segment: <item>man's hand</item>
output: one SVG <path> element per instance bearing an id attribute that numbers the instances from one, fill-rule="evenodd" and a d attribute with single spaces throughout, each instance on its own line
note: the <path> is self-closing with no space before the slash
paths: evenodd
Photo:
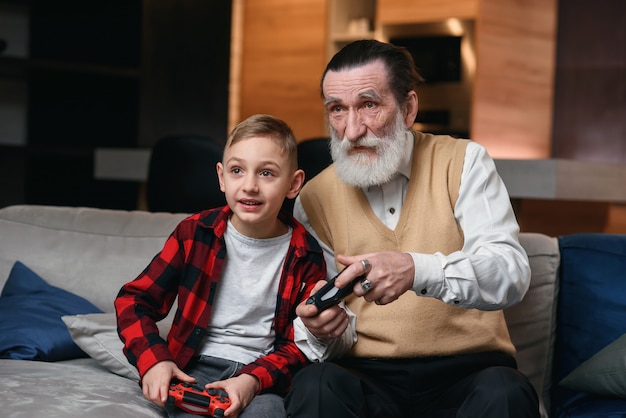
<path id="1" fill-rule="evenodd" d="M 367 292 L 359 282 L 355 284 L 353 290 L 355 295 L 364 297 L 366 301 L 382 305 L 390 303 L 397 299 L 405 292 L 413 287 L 415 268 L 413 259 L 408 253 L 394 251 L 371 253 L 354 256 L 337 255 L 337 260 L 341 263 L 348 266 L 335 282 L 336 287 L 343 287 L 360 275 L 364 273 L 364 264 L 361 260 L 368 260 L 370 268 L 365 277 L 370 283 L 370 288 Z"/>
<path id="2" fill-rule="evenodd" d="M 170 382 L 174 379 L 184 382 L 194 383 L 196 379 L 181 371 L 173 361 L 163 361 L 156 364 L 147 371 L 143 377 L 142 382 L 142 389 L 145 397 L 159 406 L 163 407 L 168 399 Z"/>
<path id="3" fill-rule="evenodd" d="M 231 402 L 230 407 L 225 411 L 224 416 L 227 417 L 237 417 L 250 403 L 256 394 L 259 388 L 259 382 L 256 377 L 248 374 L 244 374 L 224 380 L 210 383 L 205 386 L 206 389 L 216 389 L 226 391 Z"/>
<path id="4" fill-rule="evenodd" d="M 342 335 L 348 326 L 349 320 L 347 313 L 343 309 L 338 306 L 332 306 L 320 313 L 314 305 L 307 305 L 304 301 L 296 307 L 296 313 L 301 319 L 306 328 L 316 337 L 320 339 L 331 339 Z M 327 282 L 322 280 L 316 284 L 310 294 L 314 294 L 322 288 Z"/>

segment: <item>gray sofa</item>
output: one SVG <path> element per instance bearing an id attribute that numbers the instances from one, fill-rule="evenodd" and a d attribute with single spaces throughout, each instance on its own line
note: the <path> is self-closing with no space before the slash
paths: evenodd
<path id="1" fill-rule="evenodd" d="M 78 358 L 64 358 L 53 361 L 4 359 L 0 360 L 0 403 L 3 416 L 9 418 L 44 414 L 48 417 L 162 417 L 159 409 L 144 399 L 138 386 L 136 372 L 123 357 L 115 329 L 113 301 L 122 284 L 134 278 L 159 250 L 169 234 L 185 215 L 177 214 L 27 205 L 0 208 L 0 290 L 4 287 L 12 271 L 11 287 L 16 285 L 15 261 L 22 262 L 22 274 L 38 276 L 50 285 L 66 290 L 73 296 L 90 302 L 97 311 L 61 314 L 71 342 L 80 348 Z M 558 239 L 539 234 L 523 233 L 520 239 L 529 256 L 533 273 L 531 288 L 523 302 L 506 312 L 512 338 L 518 349 L 517 357 L 520 369 L 529 376 L 549 411 L 552 362 L 555 326 L 555 303 L 559 257 Z M 48 327 L 31 332 L 35 344 L 46 340 Z M 0 323 L 23 319 L 20 311 L 0 316 Z M 5 343 L 13 341 L 13 332 L 2 330 Z M 165 319 L 162 333 L 166 332 L 169 319 Z M 28 331 L 30 324 L 21 327 Z"/>

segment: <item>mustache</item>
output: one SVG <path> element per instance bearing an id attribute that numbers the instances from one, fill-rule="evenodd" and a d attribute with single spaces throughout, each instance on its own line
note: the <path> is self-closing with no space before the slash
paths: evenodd
<path id="1" fill-rule="evenodd" d="M 349 151 L 355 148 L 360 147 L 369 147 L 376 148 L 380 143 L 380 139 L 371 134 L 367 134 L 354 141 L 350 141 L 345 138 L 343 140 L 339 140 L 336 135 L 332 135 L 331 139 L 336 142 L 340 150 L 345 151 Z"/>

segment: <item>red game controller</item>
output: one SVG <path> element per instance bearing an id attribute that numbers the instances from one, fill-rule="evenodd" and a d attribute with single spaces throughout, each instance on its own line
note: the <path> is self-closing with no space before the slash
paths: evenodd
<path id="1" fill-rule="evenodd" d="M 226 392 L 213 389 L 206 390 L 193 385 L 187 382 L 171 383 L 169 390 L 168 404 L 179 408 L 191 414 L 200 415 L 207 415 L 216 418 L 220 418 L 224 417 L 224 411 L 230 406 L 231 402 Z"/>

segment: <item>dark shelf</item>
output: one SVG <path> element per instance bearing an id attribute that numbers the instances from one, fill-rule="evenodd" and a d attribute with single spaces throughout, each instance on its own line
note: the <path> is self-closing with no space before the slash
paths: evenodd
<path id="1" fill-rule="evenodd" d="M 99 147 L 135 147 L 137 143 L 139 119 L 142 11 L 142 0 L 83 1 L 79 0 L 30 0 L 30 57 L 21 61 L 9 61 L 4 70 L 25 77 L 28 84 L 27 139 L 25 169 L 25 203 L 128 209 L 136 208 L 139 183 L 96 180 L 94 176 L 94 148 Z"/>
<path id="2" fill-rule="evenodd" d="M 28 68 L 43 70 L 62 71 L 72 73 L 92 74 L 96 75 L 98 74 L 124 78 L 139 78 L 140 74 L 139 68 L 134 68 L 114 67 L 96 64 L 85 63 L 76 61 L 59 61 L 36 59 L 30 59 L 26 64 Z"/>
<path id="3" fill-rule="evenodd" d="M 140 64 L 142 4 L 141 0 L 118 0 L 96 1 L 70 0 L 33 0 L 31 8 L 31 28 L 30 53 L 32 59 L 59 62 L 80 63 L 115 68 L 138 68 Z"/>
<path id="4" fill-rule="evenodd" d="M 125 78 L 99 73 L 78 73 L 65 71 L 37 69 L 30 69 L 29 96 L 29 114 L 28 144 L 35 145 L 91 146 L 109 146 L 113 147 L 136 146 L 137 140 L 139 109 L 139 79 Z"/>

